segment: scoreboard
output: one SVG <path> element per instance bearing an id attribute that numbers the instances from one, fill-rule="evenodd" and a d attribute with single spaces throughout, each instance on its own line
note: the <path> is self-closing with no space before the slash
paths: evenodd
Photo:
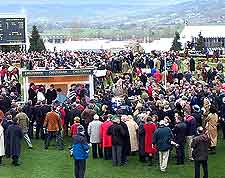
<path id="1" fill-rule="evenodd" d="M 24 44 L 27 42 L 26 39 L 26 18 L 14 17 L 4 17 L 4 18 L 0 16 L 0 45 L 11 45 L 20 44 Z"/>

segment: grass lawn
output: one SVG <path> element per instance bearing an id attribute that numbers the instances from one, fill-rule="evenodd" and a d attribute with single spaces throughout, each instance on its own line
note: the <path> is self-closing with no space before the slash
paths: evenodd
<path id="1" fill-rule="evenodd" d="M 58 151 L 53 147 L 49 147 L 49 150 L 44 150 L 42 141 L 33 140 L 34 149 L 29 151 L 24 143 L 21 159 L 21 166 L 17 167 L 13 167 L 11 164 L 11 160 L 4 159 L 4 165 L 0 169 L 0 178 L 73 178 L 73 161 L 70 157 L 67 150 L 62 151 Z M 125 167 L 112 167 L 111 161 L 94 160 L 90 157 L 87 164 L 86 178 L 155 178 L 159 177 L 164 178 L 190 178 L 194 177 L 193 166 L 192 162 L 187 161 L 184 166 L 176 166 L 174 158 L 170 160 L 167 173 L 161 174 L 158 167 L 158 162 L 157 160 L 154 167 L 150 167 L 146 164 L 140 163 L 138 161 L 138 157 L 132 155 L 129 159 L 129 164 Z M 224 170 L 225 156 L 224 157 L 225 149 L 225 142 L 220 139 L 219 142 L 216 155 L 210 155 L 209 160 L 209 178 L 225 178 Z M 67 141 L 66 147 L 70 146 L 69 145 L 69 141 Z M 171 157 L 174 157 L 174 152 L 173 152 Z"/>

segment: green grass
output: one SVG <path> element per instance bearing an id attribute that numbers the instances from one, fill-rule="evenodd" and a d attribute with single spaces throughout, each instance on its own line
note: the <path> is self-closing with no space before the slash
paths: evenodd
<path id="1" fill-rule="evenodd" d="M 34 146 L 34 150 L 28 150 L 24 143 L 21 159 L 21 166 L 17 167 L 13 167 L 11 164 L 11 160 L 4 159 L 4 165 L 0 169 L 0 178 L 73 178 L 73 161 L 68 154 L 68 150 L 60 151 L 56 150 L 53 146 L 46 150 L 43 149 L 43 142 L 39 141 L 33 140 Z M 129 164 L 125 167 L 112 167 L 111 161 L 94 160 L 90 157 L 87 164 L 86 178 L 155 178 L 159 177 L 164 178 L 190 178 L 194 177 L 194 171 L 192 162 L 186 161 L 185 166 L 179 166 L 175 165 L 174 152 L 173 152 L 170 158 L 168 166 L 168 172 L 164 174 L 160 174 L 158 166 L 158 161 L 155 161 L 155 165 L 152 167 L 150 167 L 146 164 L 140 163 L 137 156 L 131 156 L 129 159 Z M 225 150 L 225 141 L 219 140 L 219 142 L 216 155 L 210 155 L 209 160 L 209 178 L 224 178 L 224 168 L 225 158 L 224 154 Z M 69 145 L 68 138 L 66 147 L 70 146 Z"/>

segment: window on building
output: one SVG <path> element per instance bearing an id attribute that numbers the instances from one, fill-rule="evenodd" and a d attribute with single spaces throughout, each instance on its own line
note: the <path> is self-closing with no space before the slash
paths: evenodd
<path id="1" fill-rule="evenodd" d="M 49 44 L 50 43 L 53 43 L 53 39 L 48 39 Z"/>
<path id="2" fill-rule="evenodd" d="M 61 39 L 55 39 L 55 43 L 60 43 L 61 41 Z"/>

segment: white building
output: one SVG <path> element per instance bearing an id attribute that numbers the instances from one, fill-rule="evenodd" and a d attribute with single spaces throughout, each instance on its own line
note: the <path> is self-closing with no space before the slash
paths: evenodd
<path id="1" fill-rule="evenodd" d="M 205 47 L 211 49 L 219 49 L 224 50 L 225 46 L 225 26 L 218 25 L 216 26 L 185 26 L 184 30 L 181 33 L 180 38 L 181 36 L 181 41 L 183 45 L 183 47 L 186 47 L 187 43 L 187 41 L 196 43 L 196 42 L 200 32 L 203 37 L 205 42 Z"/>

